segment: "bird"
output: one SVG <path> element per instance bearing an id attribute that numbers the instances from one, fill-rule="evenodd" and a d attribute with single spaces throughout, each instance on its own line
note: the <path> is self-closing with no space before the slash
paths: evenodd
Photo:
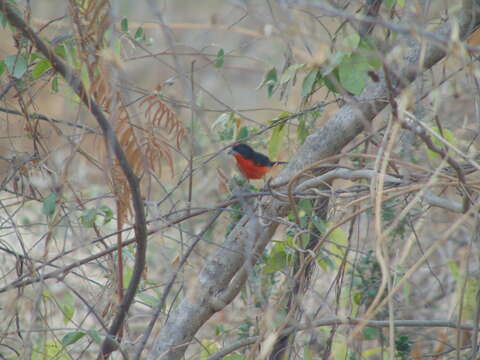
<path id="1" fill-rule="evenodd" d="M 271 161 L 267 156 L 255 151 L 248 145 L 244 143 L 235 143 L 232 147 L 229 153 L 235 157 L 238 168 L 244 177 L 248 179 L 259 179 L 263 178 L 270 169 L 275 165 L 282 164 L 286 164 L 286 162 L 278 161 Z"/>

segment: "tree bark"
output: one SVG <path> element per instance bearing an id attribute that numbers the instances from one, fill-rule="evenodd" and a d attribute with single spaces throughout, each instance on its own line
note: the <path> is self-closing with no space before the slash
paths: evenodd
<path id="1" fill-rule="evenodd" d="M 272 237 L 278 225 L 274 220 L 266 224 L 253 215 L 246 214 L 241 220 L 227 238 L 219 250 L 210 256 L 199 276 L 195 287 L 188 289 L 186 296 L 169 317 L 155 341 L 147 359 L 176 360 L 182 358 L 194 335 L 214 313 L 226 306 L 238 293 L 247 278 L 248 268 L 256 258 L 255 254 L 261 253 Z M 276 179 L 274 183 L 282 183 L 307 166 L 326 157 L 336 154 L 365 128 L 379 112 L 387 106 L 387 89 L 383 72 L 379 73 L 377 81 L 369 82 L 362 94 L 344 106 L 321 127 L 309 136 Z M 458 25 L 460 39 L 464 39 L 480 22 L 479 12 L 480 0 L 463 1 L 464 8 L 455 19 L 444 24 L 431 34 L 441 42 L 413 41 L 408 45 L 400 45 L 404 49 L 394 48 L 391 53 L 397 55 L 387 57 L 386 62 L 388 68 L 395 69 L 394 89 L 396 94 L 412 83 L 424 69 L 429 69 L 445 56 L 445 51 L 451 38 L 452 21 Z M 261 202 L 261 213 L 265 218 L 272 219 L 285 216 L 288 210 L 287 204 L 271 198 L 264 198 Z"/>

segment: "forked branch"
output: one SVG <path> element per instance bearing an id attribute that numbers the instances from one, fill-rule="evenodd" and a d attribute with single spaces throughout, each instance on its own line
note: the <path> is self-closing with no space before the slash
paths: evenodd
<path id="1" fill-rule="evenodd" d="M 8 1 L 0 0 L 0 9 L 8 20 L 10 24 L 19 30 L 51 63 L 54 69 L 63 76 L 65 80 L 90 111 L 95 118 L 102 130 L 105 139 L 117 159 L 130 187 L 132 202 L 135 213 L 135 225 L 134 225 L 137 248 L 133 273 L 132 278 L 123 300 L 109 329 L 108 333 L 102 346 L 101 357 L 104 358 L 113 351 L 115 342 L 113 339 L 121 328 L 129 308 L 132 303 L 141 278 L 141 275 L 145 266 L 145 260 L 147 233 L 146 220 L 143 203 L 140 191 L 139 181 L 132 169 L 123 150 L 120 145 L 113 129 L 111 125 L 103 113 L 101 108 L 89 94 L 81 81 L 75 74 L 72 69 L 59 58 L 54 53 L 23 20 Z"/>

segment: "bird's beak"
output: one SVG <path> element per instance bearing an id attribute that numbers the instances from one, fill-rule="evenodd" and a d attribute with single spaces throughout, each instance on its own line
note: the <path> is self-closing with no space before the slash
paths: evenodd
<path id="1" fill-rule="evenodd" d="M 237 152 L 235 151 L 232 149 L 231 148 L 228 152 L 229 155 L 233 155 Z"/>

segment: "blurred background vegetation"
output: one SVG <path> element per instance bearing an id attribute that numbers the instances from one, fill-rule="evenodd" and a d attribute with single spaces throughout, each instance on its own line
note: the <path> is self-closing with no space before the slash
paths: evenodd
<path id="1" fill-rule="evenodd" d="M 364 1 L 201 1 L 52 1 L 11 1 L 25 20 L 77 74 L 109 118 L 132 167 L 140 178 L 149 228 L 147 266 L 123 330 L 122 349 L 128 353 L 134 349 L 183 254 L 201 233 L 201 240 L 179 272 L 153 333 L 159 332 L 166 317 L 191 286 L 209 254 L 218 248 L 244 212 L 242 204 L 234 204 L 211 225 L 210 214 L 245 185 L 225 149 L 243 138 L 256 149 L 276 160 L 288 161 L 309 135 L 377 76 L 386 53 L 409 43 L 415 36 L 379 26 L 366 38 L 342 16 L 328 16 L 321 9 L 326 4 L 350 15 L 364 12 Z M 0 224 L 0 357 L 7 359 L 94 359 L 134 270 L 135 245 L 124 246 L 120 263 L 117 252 L 94 256 L 133 236 L 133 218 L 129 188 L 111 151 L 106 151 L 103 136 L 93 116 L 47 60 L 2 16 L 0 34 Z M 353 217 L 331 233 L 326 244 L 315 254 L 316 270 L 308 288 L 298 301 L 306 319 L 315 320 L 336 316 L 361 317 L 377 295 L 382 277 L 381 265 L 375 255 L 373 210 L 356 212 L 369 201 L 368 180 L 340 180 L 333 183 L 331 205 L 324 219 L 317 216 L 312 198 L 299 201 L 296 214 L 290 213 L 255 266 L 241 294 L 202 328 L 186 355 L 189 359 L 206 359 L 227 344 L 284 327 L 288 310 L 282 304 L 291 289 L 292 268 L 299 251 L 307 247 L 313 231 L 324 233 L 354 213 Z M 396 319 L 448 320 L 473 325 L 478 318 L 478 215 L 473 215 L 460 225 L 407 280 L 389 305 Z M 447 59 L 423 75 L 413 88 L 399 96 L 399 103 L 447 142 L 434 141 L 448 153 L 452 145 L 475 160 L 478 152 L 478 64 L 461 45 L 450 47 Z M 428 327 L 399 329 L 389 341 L 388 326 L 367 327 L 346 345 L 350 328 L 316 327 L 297 336 L 290 358 L 315 359 L 390 359 L 389 342 L 394 344 L 394 357 L 423 359 L 425 354 L 452 356 L 473 342 L 471 331 Z M 416 264 L 427 249 L 460 218 L 459 212 L 421 202 L 402 214 L 414 196 L 406 194 L 384 201 L 381 217 L 384 228 L 394 225 L 388 236 L 389 291 Z M 392 151 L 398 174 L 423 184 L 443 168 L 449 176 L 437 194 L 461 204 L 463 191 L 440 155 L 428 149 L 412 132 L 404 131 Z M 461 2 L 383 0 L 379 14 L 388 22 L 431 31 L 458 10 Z M 361 155 L 340 160 L 349 169 L 372 168 L 387 133 L 390 112 L 384 110 L 348 150 Z M 261 358 L 260 341 L 249 348 L 240 347 L 224 359 Z M 470 166 L 467 180 L 471 203 L 477 202 L 478 168 Z M 265 131 L 273 122 L 315 106 L 312 110 Z M 261 191 L 264 180 L 252 182 L 250 190 Z M 375 320 L 389 320 L 387 309 L 376 314 Z M 472 38 L 468 46 L 475 49 L 476 39 Z"/>

